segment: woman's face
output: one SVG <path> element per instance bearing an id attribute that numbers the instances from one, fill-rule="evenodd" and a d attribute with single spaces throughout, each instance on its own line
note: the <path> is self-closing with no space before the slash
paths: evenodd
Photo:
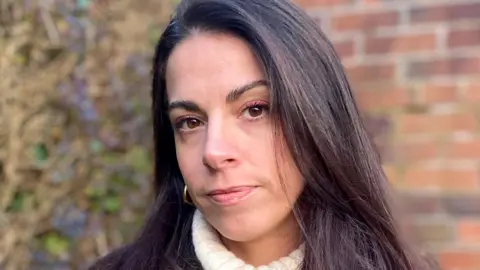
<path id="1" fill-rule="evenodd" d="M 190 196 L 210 224 L 224 237 L 233 241 L 245 242 L 254 240 L 287 226 L 291 226 L 293 218 L 291 209 L 303 188 L 303 181 L 281 139 L 273 140 L 273 125 L 269 112 L 269 89 L 259 65 L 247 43 L 235 37 L 222 34 L 197 33 L 182 41 L 175 49 L 169 59 L 166 72 L 167 93 L 169 101 L 169 117 L 175 132 L 175 143 L 179 167 L 187 185 Z M 277 169 L 275 150 L 279 153 Z"/>

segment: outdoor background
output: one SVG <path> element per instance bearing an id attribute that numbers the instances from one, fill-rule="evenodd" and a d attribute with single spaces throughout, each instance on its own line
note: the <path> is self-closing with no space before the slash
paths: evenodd
<path id="1" fill-rule="evenodd" d="M 151 201 L 152 151 L 150 112 L 150 74 L 152 51 L 176 1 L 171 0 L 0 0 L 0 270 L 85 269 L 93 260 L 132 239 L 143 220 L 146 207 Z M 411 213 L 408 220 L 428 251 L 435 255 L 444 270 L 480 270 L 480 0 L 296 0 L 322 27 L 341 55 L 366 122 L 382 156 L 385 171 Z"/>

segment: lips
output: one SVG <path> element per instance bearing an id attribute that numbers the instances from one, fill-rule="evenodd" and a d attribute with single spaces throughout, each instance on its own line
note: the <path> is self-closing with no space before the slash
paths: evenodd
<path id="1" fill-rule="evenodd" d="M 255 186 L 240 186 L 238 187 L 234 187 L 226 189 L 221 189 L 210 192 L 208 195 L 216 204 L 224 205 L 225 206 L 229 205 L 233 205 L 242 201 L 246 199 L 256 188 Z"/>

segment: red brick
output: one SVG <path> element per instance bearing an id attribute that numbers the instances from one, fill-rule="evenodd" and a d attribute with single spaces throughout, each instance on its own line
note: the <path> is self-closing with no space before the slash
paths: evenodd
<path id="1" fill-rule="evenodd" d="M 344 4 L 348 4 L 352 2 L 351 0 L 294 0 L 295 3 L 304 8 L 320 7 L 331 6 L 339 5 Z"/>
<path id="2" fill-rule="evenodd" d="M 466 243 L 480 244 L 480 220 L 461 220 L 458 224 L 457 233 L 459 240 Z"/>
<path id="3" fill-rule="evenodd" d="M 411 21 L 416 23 L 421 22 L 427 22 L 450 21 L 464 19 L 479 19 L 478 15 L 480 14 L 480 3 L 458 3 L 450 2 L 453 4 L 445 4 L 434 6 L 430 6 L 420 7 L 412 9 L 410 15 Z"/>
<path id="4" fill-rule="evenodd" d="M 401 116 L 399 120 L 399 131 L 402 133 L 436 133 L 434 132 L 445 133 L 459 131 L 469 131 L 473 132 L 476 131 L 477 125 L 475 117 L 473 114 L 463 113 L 464 114 L 442 115 L 414 114 L 406 114 Z"/>
<path id="5" fill-rule="evenodd" d="M 447 42 L 448 46 L 453 48 L 469 46 L 480 46 L 480 28 L 475 28 L 477 29 L 459 30 L 452 30 L 448 35 Z"/>
<path id="6" fill-rule="evenodd" d="M 342 59 L 345 58 L 347 58 L 353 56 L 355 53 L 355 44 L 353 40 L 349 40 L 347 41 L 337 42 L 333 44 L 336 51 Z"/>
<path id="7" fill-rule="evenodd" d="M 396 148 L 396 156 L 398 159 L 408 163 L 412 162 L 416 162 L 426 160 L 431 160 L 437 158 L 440 153 L 438 144 L 432 140 L 425 142 L 420 142 L 400 143 Z"/>
<path id="8" fill-rule="evenodd" d="M 372 37 L 367 40 L 365 46 L 365 52 L 368 54 L 380 54 L 392 52 L 397 53 L 402 53 L 423 51 L 434 50 L 436 45 L 436 38 L 434 34 L 410 34 L 401 36 L 390 37 Z"/>
<path id="9" fill-rule="evenodd" d="M 410 77 L 425 77 L 437 75 L 478 75 L 480 72 L 480 57 L 476 56 L 477 57 L 450 58 L 437 60 L 421 61 L 415 61 L 410 63 L 408 67 L 408 73 Z"/>
<path id="10" fill-rule="evenodd" d="M 444 191 L 452 192 L 459 191 L 465 191 L 469 192 L 479 190 L 480 186 L 480 179 L 479 175 L 478 170 L 474 169 L 466 169 L 460 170 L 462 169 L 455 170 L 442 170 L 441 186 Z"/>
<path id="11" fill-rule="evenodd" d="M 404 177 L 403 182 L 401 185 L 404 189 L 415 190 L 417 191 L 420 190 L 441 189 L 440 178 L 440 173 L 437 171 L 430 171 L 418 169 L 411 169 L 406 171 Z"/>
<path id="12" fill-rule="evenodd" d="M 359 106 L 363 109 L 368 110 L 384 108 L 396 108 L 405 105 L 409 102 L 409 94 L 407 90 L 403 88 L 393 87 L 378 91 L 369 90 L 357 91 L 356 95 Z"/>
<path id="13" fill-rule="evenodd" d="M 367 5 L 372 6 L 377 6 L 383 4 L 383 1 L 381 0 L 363 0 L 362 2 Z"/>
<path id="14" fill-rule="evenodd" d="M 420 90 L 423 94 L 423 102 L 427 104 L 443 102 L 448 102 L 455 101 L 456 99 L 456 86 L 452 85 L 445 85 L 427 84 Z"/>
<path id="15" fill-rule="evenodd" d="M 450 158 L 463 159 L 480 159 L 480 139 L 476 139 L 472 140 L 459 142 L 453 142 L 447 146 L 446 152 L 446 156 Z"/>
<path id="16" fill-rule="evenodd" d="M 383 26 L 391 26 L 399 24 L 399 16 L 398 12 L 394 11 L 385 11 L 387 12 L 365 13 L 356 13 L 333 16 L 332 21 L 332 26 L 333 30 L 337 31 L 341 31 L 356 30 L 362 31 L 374 29 Z"/>
<path id="17" fill-rule="evenodd" d="M 350 67 L 346 69 L 349 78 L 352 82 L 353 86 L 358 83 L 362 83 L 380 80 L 385 80 L 390 81 L 394 79 L 395 75 L 395 66 L 392 64 L 378 64 L 374 65 L 362 65 Z"/>
<path id="18" fill-rule="evenodd" d="M 403 187 L 407 189 L 422 190 L 429 190 L 433 189 L 438 190 L 446 190 L 450 191 L 454 190 L 459 191 L 471 191 L 479 188 L 479 180 L 478 171 L 474 169 L 452 170 L 454 169 L 439 169 L 417 168 L 410 168 L 405 173 Z"/>
<path id="19" fill-rule="evenodd" d="M 438 257 L 442 269 L 449 270 L 478 270 L 480 265 L 480 251 L 444 251 L 439 254 Z"/>
<path id="20" fill-rule="evenodd" d="M 480 83 L 471 83 L 467 88 L 465 92 L 465 97 L 467 101 L 480 101 Z"/>

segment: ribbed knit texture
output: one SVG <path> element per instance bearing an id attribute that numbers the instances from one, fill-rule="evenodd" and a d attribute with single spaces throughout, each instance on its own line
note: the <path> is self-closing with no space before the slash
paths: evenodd
<path id="1" fill-rule="evenodd" d="M 208 224 L 199 210 L 195 211 L 192 227 L 192 237 L 196 255 L 202 265 L 204 270 L 299 270 L 302 263 L 304 254 L 303 250 L 303 246 L 292 252 L 287 256 L 282 258 L 267 265 L 257 267 L 247 264 L 242 260 L 237 257 L 224 246 L 215 230 Z"/>

